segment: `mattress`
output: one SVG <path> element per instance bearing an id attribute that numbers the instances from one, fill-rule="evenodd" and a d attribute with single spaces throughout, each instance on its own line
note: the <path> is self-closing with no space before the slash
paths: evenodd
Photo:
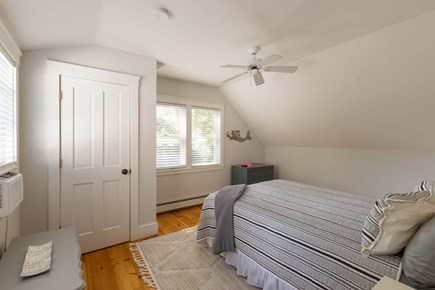
<path id="1" fill-rule="evenodd" d="M 246 190 L 234 205 L 234 233 L 236 249 L 259 265 L 295 289 L 329 289 L 333 290 L 346 289 L 371 289 L 384 275 L 396 279 L 400 274 L 401 255 L 377 255 L 366 258 L 361 255 L 361 232 L 365 218 L 374 203 L 374 198 L 326 189 L 285 180 L 274 180 L 246 186 Z M 198 227 L 197 240 L 213 239 L 216 226 L 214 207 L 214 198 L 217 193 L 212 193 L 205 199 Z"/>

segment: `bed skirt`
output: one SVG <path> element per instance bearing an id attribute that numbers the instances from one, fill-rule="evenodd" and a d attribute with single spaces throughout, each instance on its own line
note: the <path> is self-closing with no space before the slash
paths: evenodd
<path id="1" fill-rule="evenodd" d="M 236 268 L 237 275 L 247 278 L 247 282 L 252 285 L 261 288 L 265 290 L 297 290 L 290 285 L 259 265 L 253 260 L 236 249 L 236 252 L 225 252 L 220 255 L 225 258 L 225 262 L 230 265 Z M 207 236 L 206 243 L 211 249 L 213 245 L 213 238 Z"/>

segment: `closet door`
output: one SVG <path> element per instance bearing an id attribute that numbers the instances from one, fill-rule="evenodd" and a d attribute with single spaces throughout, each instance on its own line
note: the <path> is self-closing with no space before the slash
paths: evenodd
<path id="1" fill-rule="evenodd" d="M 62 98 L 61 105 L 61 227 L 75 226 L 83 253 L 118 244 L 129 240 L 129 235 L 130 161 L 130 115 L 130 101 L 129 88 L 126 86 L 96 81 L 61 76 L 61 83 Z"/>

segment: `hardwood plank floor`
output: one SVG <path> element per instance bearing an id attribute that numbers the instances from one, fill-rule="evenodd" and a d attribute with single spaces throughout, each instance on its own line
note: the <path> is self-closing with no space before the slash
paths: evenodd
<path id="1" fill-rule="evenodd" d="M 129 249 L 129 243 L 125 243 L 81 255 L 82 265 L 83 277 L 86 282 L 86 290 L 138 290 L 153 289 L 147 287 L 141 279 L 136 265 Z M 157 221 L 159 225 L 158 236 L 167 234 L 189 228 L 197 225 L 199 220 L 201 205 L 191 207 L 157 215 Z"/>

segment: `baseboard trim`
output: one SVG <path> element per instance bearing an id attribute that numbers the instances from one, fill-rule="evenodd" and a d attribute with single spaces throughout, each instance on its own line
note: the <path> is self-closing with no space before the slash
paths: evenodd
<path id="1" fill-rule="evenodd" d="M 157 205 L 158 207 L 161 206 L 167 205 L 174 204 L 186 201 L 194 200 L 207 197 L 209 195 L 207 194 L 203 194 L 205 195 L 193 196 L 184 198 L 176 200 L 169 201 L 165 202 L 158 203 Z"/>
<path id="2" fill-rule="evenodd" d="M 201 204 L 203 203 L 205 198 L 207 195 L 204 196 L 196 197 L 192 199 L 176 201 L 174 202 L 162 204 L 157 205 L 157 213 L 161 213 L 179 209 Z"/>
<path id="3" fill-rule="evenodd" d="M 134 233 L 132 232 L 130 236 L 130 241 L 141 239 L 152 236 L 157 235 L 158 231 L 158 226 L 157 222 L 153 222 L 153 223 L 139 225 L 136 229 Z"/>

